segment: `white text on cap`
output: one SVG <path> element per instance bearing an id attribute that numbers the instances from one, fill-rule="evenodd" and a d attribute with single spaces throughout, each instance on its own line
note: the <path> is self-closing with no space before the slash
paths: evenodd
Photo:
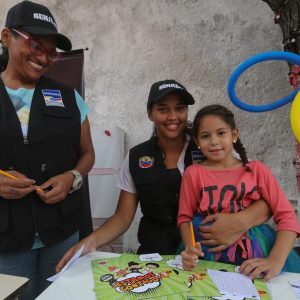
<path id="1" fill-rule="evenodd" d="M 171 83 L 169 84 L 163 84 L 159 86 L 159 90 L 161 90 L 167 88 L 171 88 L 174 87 L 172 88 L 184 89 L 177 84 Z"/>

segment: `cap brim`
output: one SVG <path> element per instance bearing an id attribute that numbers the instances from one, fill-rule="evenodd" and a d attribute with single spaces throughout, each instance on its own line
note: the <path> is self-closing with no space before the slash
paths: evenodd
<path id="1" fill-rule="evenodd" d="M 72 49 L 72 45 L 70 40 L 65 36 L 55 31 L 50 30 L 46 28 L 31 26 L 21 26 L 20 28 L 29 33 L 37 35 L 48 35 L 55 36 L 56 40 L 56 46 L 57 48 L 65 51 L 69 51 Z"/>
<path id="2" fill-rule="evenodd" d="M 195 102 L 194 98 L 193 97 L 190 93 L 183 89 L 173 88 L 167 88 L 166 90 L 159 95 L 159 97 L 151 101 L 152 103 L 156 103 L 162 99 L 162 98 L 171 93 L 178 93 L 182 95 L 184 97 L 182 97 L 185 104 L 189 105 L 193 105 Z"/>

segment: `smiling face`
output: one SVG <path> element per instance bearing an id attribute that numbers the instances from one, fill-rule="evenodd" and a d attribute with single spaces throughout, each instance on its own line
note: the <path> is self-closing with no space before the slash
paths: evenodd
<path id="1" fill-rule="evenodd" d="M 238 131 L 236 128 L 232 129 L 230 125 L 225 122 L 220 116 L 216 115 L 205 115 L 201 120 L 199 124 L 197 136 L 196 141 L 201 150 L 207 159 L 207 164 L 220 164 L 227 165 L 231 163 L 233 159 L 232 155 L 233 147 L 233 143 L 237 140 L 238 136 Z"/>
<path id="2" fill-rule="evenodd" d="M 171 93 L 162 98 L 159 102 L 154 104 L 150 110 L 148 110 L 148 116 L 150 120 L 154 122 L 158 138 L 164 140 L 171 140 L 182 139 L 184 131 L 187 125 L 188 109 L 186 105 L 179 94 Z"/>
<path id="3" fill-rule="evenodd" d="M 38 56 L 33 54 L 28 45 L 28 40 L 16 33 L 14 33 L 10 30 L 6 28 L 2 31 L 2 40 L 5 44 L 8 49 L 9 59 L 6 71 L 9 75 L 9 76 L 15 80 L 25 83 L 35 83 L 48 69 L 52 63 L 47 59 L 47 55 L 48 54 L 44 53 Z M 51 51 L 56 49 L 56 39 L 52 36 L 34 36 L 24 32 L 26 36 L 30 37 L 34 41 L 47 51 Z"/>

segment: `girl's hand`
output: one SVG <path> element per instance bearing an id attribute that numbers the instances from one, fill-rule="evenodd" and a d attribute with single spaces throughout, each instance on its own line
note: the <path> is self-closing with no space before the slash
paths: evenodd
<path id="1" fill-rule="evenodd" d="M 191 245 L 186 246 L 185 250 L 181 252 L 182 259 L 183 265 L 184 270 L 188 270 L 189 271 L 193 269 L 196 265 L 198 261 L 198 257 L 200 256 L 203 257 L 204 255 L 204 253 L 202 251 L 201 246 L 199 242 L 196 242 L 196 243 L 195 247 L 189 246 Z"/>
<path id="2" fill-rule="evenodd" d="M 72 247 L 67 251 L 58 263 L 56 267 L 56 271 L 57 273 L 61 271 L 62 269 L 69 261 L 80 248 L 84 245 L 84 248 L 82 253 L 81 256 L 83 256 L 87 254 L 96 250 L 96 244 L 95 239 L 93 236 L 93 234 L 91 234 Z"/>
<path id="3" fill-rule="evenodd" d="M 276 260 L 269 257 L 267 258 L 262 258 L 250 259 L 246 261 L 244 261 L 240 267 L 239 272 L 247 276 L 250 276 L 252 279 L 264 277 L 264 281 L 268 281 L 280 273 L 282 269 L 284 264 L 281 264 Z"/>
<path id="4" fill-rule="evenodd" d="M 39 186 L 36 187 L 44 191 L 42 192 L 37 191 L 37 193 L 42 201 L 46 203 L 47 204 L 54 204 L 61 201 L 65 199 L 69 192 L 72 186 L 74 179 L 73 175 L 69 172 L 67 172 L 53 177 L 47 180 L 46 182 Z"/>

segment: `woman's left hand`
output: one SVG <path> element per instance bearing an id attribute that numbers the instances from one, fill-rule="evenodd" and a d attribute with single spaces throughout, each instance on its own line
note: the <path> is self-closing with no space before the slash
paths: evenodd
<path id="1" fill-rule="evenodd" d="M 74 180 L 74 176 L 69 172 L 67 172 L 53 177 L 49 179 L 44 183 L 41 185 L 36 187 L 43 190 L 43 192 L 39 191 L 37 191 L 37 193 L 42 201 L 48 204 L 54 204 L 61 201 L 65 199 L 69 192 L 72 186 Z"/>
<path id="2" fill-rule="evenodd" d="M 243 262 L 239 269 L 239 272 L 247 276 L 249 276 L 253 279 L 258 278 L 264 278 L 264 281 L 268 281 L 272 278 L 279 274 L 283 267 L 279 262 L 269 257 L 267 258 L 258 258 L 250 259 L 246 261 Z"/>

